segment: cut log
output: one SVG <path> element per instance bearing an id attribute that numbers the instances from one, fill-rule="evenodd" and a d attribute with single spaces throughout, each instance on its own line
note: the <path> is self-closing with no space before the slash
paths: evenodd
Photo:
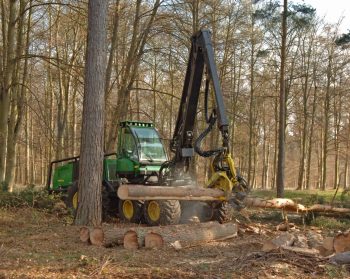
<path id="1" fill-rule="evenodd" d="M 291 246 L 281 246 L 280 248 L 283 250 L 291 251 L 296 253 L 308 255 L 317 255 L 319 251 L 317 249 L 313 248 L 306 248 Z"/>
<path id="2" fill-rule="evenodd" d="M 88 227 L 81 227 L 79 231 L 80 239 L 82 242 L 86 243 L 90 243 L 90 231 Z"/>
<path id="3" fill-rule="evenodd" d="M 165 186 L 155 186 L 133 185 L 121 185 L 118 189 L 118 198 L 125 200 L 186 200 L 209 201 L 224 200 L 227 198 L 225 194 L 222 190 L 216 189 L 198 187 L 188 186 L 179 186 L 175 187 Z"/>
<path id="4" fill-rule="evenodd" d="M 156 248 L 164 246 L 170 246 L 179 249 L 199 245 L 207 242 L 235 237 L 237 234 L 237 225 L 232 223 L 220 224 L 217 222 L 206 222 L 208 223 L 188 224 L 174 225 L 162 227 L 145 227 L 119 228 L 115 227 L 109 228 L 104 231 L 104 236 L 103 245 L 106 247 L 123 244 L 127 245 L 128 249 L 136 249 L 136 246 L 139 247 L 145 246 L 149 248 Z M 176 247 L 172 244 L 177 243 Z M 136 240 L 137 246 L 135 243 Z"/>
<path id="5" fill-rule="evenodd" d="M 290 199 L 275 198 L 267 200 L 265 199 L 254 197 L 248 197 L 244 200 L 244 204 L 248 207 L 268 208 L 271 209 L 281 209 L 287 211 L 295 212 L 300 213 L 321 213 L 338 216 L 341 215 L 350 215 L 350 208 L 337 208 L 330 205 L 316 204 L 309 207 L 305 207 L 304 205 L 297 203 Z"/>
<path id="6" fill-rule="evenodd" d="M 324 238 L 322 245 L 319 247 L 318 248 L 319 251 L 321 255 L 325 257 L 333 254 L 334 252 L 334 238 L 332 237 L 328 237 Z"/>
<path id="7" fill-rule="evenodd" d="M 308 211 L 311 212 L 322 212 L 335 213 L 346 214 L 350 214 L 350 208 L 336 208 L 330 205 L 316 204 L 308 208 Z"/>
<path id="8" fill-rule="evenodd" d="M 323 247 L 327 250 L 331 251 L 332 253 L 334 250 L 334 237 L 326 237 L 323 242 L 322 248 Z"/>
<path id="9" fill-rule="evenodd" d="M 291 234 L 287 232 L 283 232 L 285 233 L 282 233 L 272 240 L 272 243 L 279 247 L 282 246 L 292 246 L 296 239 L 295 235 Z"/>
<path id="10" fill-rule="evenodd" d="M 295 227 L 294 223 L 292 223 L 284 222 L 276 226 L 276 230 L 279 231 L 288 231 L 293 228 L 295 228 Z"/>
<path id="11" fill-rule="evenodd" d="M 90 241 L 92 245 L 102 246 L 104 242 L 104 233 L 102 229 L 103 228 L 97 227 L 90 231 Z"/>
<path id="12" fill-rule="evenodd" d="M 250 207 L 271 208 L 278 209 L 282 209 L 287 211 L 302 212 L 306 212 L 307 208 L 304 206 L 300 204 L 296 203 L 292 200 L 290 199 L 286 199 L 278 198 L 267 200 L 261 198 L 247 197 L 244 202 L 246 206 Z"/>
<path id="13" fill-rule="evenodd" d="M 124 236 L 123 243 L 124 248 L 130 250 L 137 250 L 139 247 L 138 239 L 137 234 L 134 230 L 130 230 L 126 232 Z"/>
<path id="14" fill-rule="evenodd" d="M 339 234 L 334 237 L 333 246 L 336 253 L 341 253 L 346 251 L 350 251 L 350 230 Z"/>
<path id="15" fill-rule="evenodd" d="M 279 246 L 278 246 L 271 241 L 273 240 L 267 240 L 269 241 L 265 241 L 263 245 L 262 250 L 264 252 L 268 252 L 278 249 Z"/>
<path id="16" fill-rule="evenodd" d="M 220 224 L 216 222 L 211 222 L 210 225 L 202 226 L 202 224 L 192 224 L 191 228 L 188 230 L 181 229 L 176 231 L 169 232 L 157 232 L 161 235 L 165 245 L 173 247 L 177 250 L 181 249 L 200 245 L 208 242 L 222 240 L 232 238 L 237 236 L 237 225 L 233 223 Z"/>
<path id="17" fill-rule="evenodd" d="M 164 241 L 161 235 L 157 233 L 151 232 L 150 232 L 145 235 L 145 247 L 148 248 L 160 248 L 164 245 Z"/>
<path id="18" fill-rule="evenodd" d="M 95 245 L 102 245 L 105 247 L 112 247 L 116 246 L 123 245 L 123 241 L 125 233 L 130 230 L 130 227 L 122 228 L 113 227 L 109 226 L 105 226 L 102 228 L 84 227 L 80 228 L 80 233 L 79 231 L 80 239 L 81 241 L 87 243 Z"/>

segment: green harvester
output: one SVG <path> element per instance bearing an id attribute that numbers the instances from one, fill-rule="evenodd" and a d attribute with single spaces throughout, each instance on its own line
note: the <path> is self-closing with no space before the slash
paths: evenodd
<path id="1" fill-rule="evenodd" d="M 136 121 L 122 121 L 119 126 L 117 152 L 105 154 L 103 164 L 103 185 L 102 189 L 103 205 L 103 213 L 104 217 L 118 214 L 121 219 L 132 222 L 141 222 L 143 201 L 120 200 L 117 196 L 117 190 L 121 183 L 149 185 L 157 183 L 159 171 L 162 165 L 167 159 L 167 155 L 158 132 L 154 127 L 153 123 Z M 47 188 L 50 193 L 64 193 L 65 201 L 68 207 L 76 211 L 78 204 L 78 187 L 79 165 L 79 156 L 52 161 L 50 164 L 47 183 Z"/>

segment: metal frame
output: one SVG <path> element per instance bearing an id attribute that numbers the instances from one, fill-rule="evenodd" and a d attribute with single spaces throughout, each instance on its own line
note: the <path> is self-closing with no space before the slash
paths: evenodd
<path id="1" fill-rule="evenodd" d="M 49 167 L 47 179 L 46 188 L 50 194 L 51 193 L 53 192 L 53 189 L 50 189 L 52 177 L 53 165 L 59 163 L 63 162 L 72 161 L 75 163 L 79 162 L 79 160 L 80 156 L 74 156 L 76 157 L 71 157 L 57 160 L 50 162 Z M 114 155 L 117 156 L 117 153 L 113 152 L 114 153 L 110 153 L 104 154 L 104 158 Z M 77 171 L 73 169 L 73 172 Z M 74 174 L 77 175 L 79 174 Z"/>
<path id="2" fill-rule="evenodd" d="M 193 133 L 201 85 L 203 77 L 204 67 L 206 67 L 207 73 L 207 78 L 211 80 L 214 91 L 216 107 L 214 112 L 217 119 L 217 124 L 223 139 L 223 146 L 227 151 L 229 147 L 229 142 L 228 121 L 226 115 L 223 98 L 214 57 L 214 53 L 209 30 L 201 30 L 192 36 L 192 43 L 187 68 L 185 79 L 175 130 L 170 145 L 170 150 L 176 154 L 172 161 L 174 164 L 181 163 L 188 167 L 190 158 L 194 155 L 193 143 Z"/>

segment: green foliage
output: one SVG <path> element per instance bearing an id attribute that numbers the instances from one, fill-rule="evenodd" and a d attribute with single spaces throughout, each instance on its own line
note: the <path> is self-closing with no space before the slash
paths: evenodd
<path id="1" fill-rule="evenodd" d="M 344 219 L 338 219 L 322 216 L 317 217 L 311 221 L 311 225 L 325 229 L 340 230 L 345 230 L 349 228 L 350 224 L 350 220 Z"/>
<path id="2" fill-rule="evenodd" d="M 279 18 L 278 12 L 279 10 L 280 4 L 277 2 L 272 1 L 265 4 L 265 5 L 258 9 L 256 9 L 253 15 L 254 19 L 257 20 L 265 20 L 269 19 L 270 20 Z"/>
<path id="3" fill-rule="evenodd" d="M 345 45 L 349 43 L 350 43 L 350 31 L 347 32 L 349 33 L 343 34 L 338 38 L 335 41 L 336 45 L 341 46 Z"/>
<path id="4" fill-rule="evenodd" d="M 344 207 L 350 208 L 350 191 L 347 189 L 345 189 L 340 195 L 340 199 L 341 203 L 345 206 Z"/>
<path id="5" fill-rule="evenodd" d="M 28 185 L 24 190 L 10 193 L 11 192 L 0 191 L 0 208 L 9 208 L 14 207 L 18 208 L 23 207 L 30 207 L 51 210 L 58 201 L 60 201 L 60 195 L 49 195 L 45 189 L 35 189 L 35 185 Z"/>
<path id="6" fill-rule="evenodd" d="M 310 196 L 306 197 L 305 202 L 305 204 L 325 204 L 326 202 L 325 197 L 320 195 L 317 193 L 315 194 L 311 194 Z"/>
<path id="7" fill-rule="evenodd" d="M 303 3 L 294 4 L 291 2 L 288 6 L 288 12 L 287 16 L 293 24 L 296 27 L 300 28 L 309 26 L 316 15 L 316 9 L 311 6 L 307 4 Z M 255 10 L 253 16 L 255 20 L 260 21 L 267 21 L 271 24 L 277 24 L 281 23 L 281 5 L 279 1 L 268 1 Z"/>

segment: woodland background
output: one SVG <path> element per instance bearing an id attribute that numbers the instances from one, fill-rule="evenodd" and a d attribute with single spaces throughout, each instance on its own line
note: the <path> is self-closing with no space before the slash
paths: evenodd
<path id="1" fill-rule="evenodd" d="M 274 188 L 276 177 L 278 133 L 280 47 L 281 39 L 281 5 L 280 1 L 218 0 L 134 0 L 112 0 L 109 5 L 106 98 L 105 152 L 115 151 L 118 121 L 126 119 L 154 122 L 166 144 L 172 136 L 186 69 L 191 35 L 201 28 L 210 28 L 228 116 L 230 121 L 231 147 L 237 165 L 250 184 L 255 187 Z M 11 190 L 15 184 L 45 184 L 48 165 L 51 160 L 79 155 L 80 131 L 84 85 L 84 60 L 87 30 L 87 1 L 0 0 L 0 180 L 2 187 Z M 330 24 L 324 21 L 311 6 L 289 1 L 286 70 L 286 187 L 303 189 L 349 187 L 350 124 L 349 65 L 350 58 L 348 44 L 350 34 L 342 34 L 338 24 Z M 206 180 L 208 161 L 197 159 L 194 165 L 199 180 Z M 205 128 L 202 100 L 199 107 L 196 134 Z M 219 133 L 215 130 L 206 141 L 207 148 L 218 143 Z"/>

